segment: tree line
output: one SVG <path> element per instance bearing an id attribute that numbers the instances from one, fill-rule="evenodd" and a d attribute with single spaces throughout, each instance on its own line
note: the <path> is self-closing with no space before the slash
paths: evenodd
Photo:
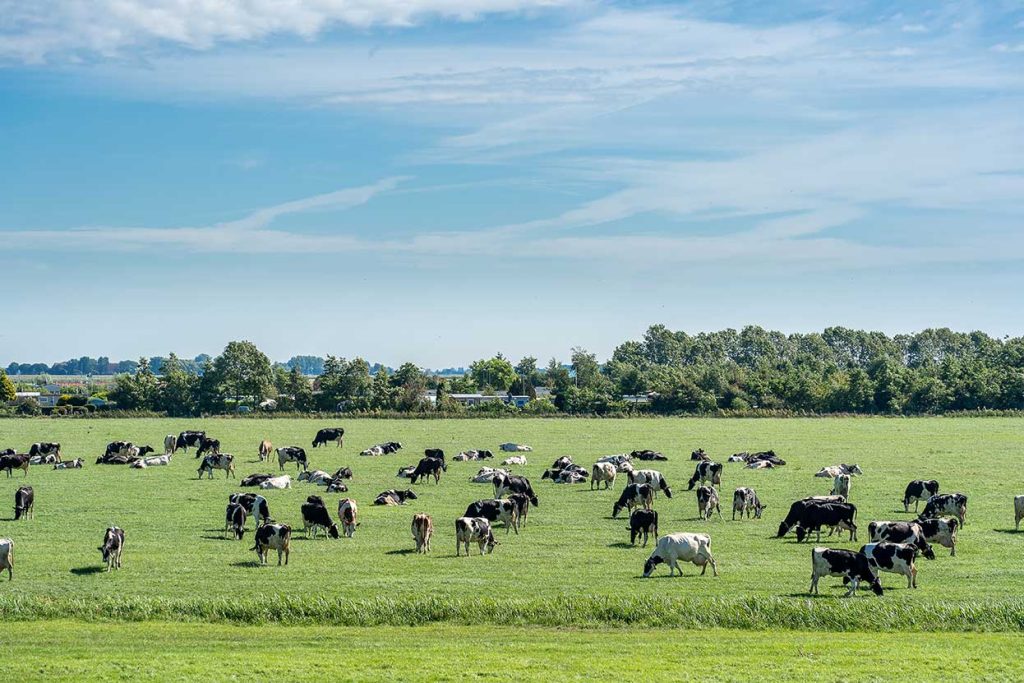
<path id="1" fill-rule="evenodd" d="M 610 414 L 645 412 L 665 414 L 768 412 L 898 414 L 920 414 L 978 410 L 1024 410 L 1024 338 L 995 338 L 981 332 L 962 333 L 935 328 L 913 334 L 895 335 L 833 327 L 818 333 L 787 334 L 757 327 L 692 334 L 658 325 L 648 328 L 642 339 L 623 342 L 604 363 L 584 348 L 573 347 L 566 362 L 553 358 L 543 367 L 531 356 L 514 363 L 500 354 L 473 362 L 462 376 L 441 376 L 406 362 L 395 370 L 357 358 L 298 356 L 285 364 L 273 364 L 252 342 L 231 342 L 219 356 L 182 360 L 171 354 L 156 366 L 148 359 L 140 359 L 131 370 L 120 374 L 102 396 L 118 408 L 182 416 L 265 409 L 301 412 L 435 412 Z M 451 394 L 476 392 L 530 397 L 522 409 L 497 401 L 466 409 Z"/>

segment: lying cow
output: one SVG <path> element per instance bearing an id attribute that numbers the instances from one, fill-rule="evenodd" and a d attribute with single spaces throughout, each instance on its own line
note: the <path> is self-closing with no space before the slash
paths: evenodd
<path id="1" fill-rule="evenodd" d="M 850 583 L 845 597 L 854 595 L 861 581 L 867 582 L 875 594 L 880 596 L 884 593 L 880 582 L 872 569 L 866 556 L 860 553 L 842 549 L 833 549 L 822 547 L 814 547 L 811 552 L 812 566 L 811 582 L 809 592 L 813 594 L 818 594 L 818 583 L 820 578 L 824 576 L 840 576 Z"/>
<path id="2" fill-rule="evenodd" d="M 492 451 L 485 449 L 468 449 L 454 456 L 453 460 L 460 461 L 474 461 L 486 459 L 491 459 L 494 457 Z M 524 457 L 522 456 L 512 456 L 515 457 Z"/>
<path id="3" fill-rule="evenodd" d="M 531 446 L 513 443 L 504 443 L 499 446 L 499 450 L 506 452 L 530 452 L 533 450 Z"/>
<path id="4" fill-rule="evenodd" d="M 22 486 L 17 489 L 15 493 L 14 514 L 14 519 L 18 520 L 22 518 L 30 519 L 34 519 L 34 489 L 30 486 Z"/>
<path id="5" fill-rule="evenodd" d="M 319 430 L 312 442 L 312 447 L 315 448 L 333 441 L 340 449 L 343 445 L 344 428 L 339 427 L 333 428 L 324 428 Z"/>
<path id="6" fill-rule="evenodd" d="M 635 509 L 630 516 L 630 544 L 635 545 L 637 539 L 642 535 L 643 541 L 642 547 L 646 547 L 649 535 L 654 535 L 657 539 L 658 531 L 658 514 L 656 510 L 642 509 Z"/>
<path id="7" fill-rule="evenodd" d="M 277 490 L 290 489 L 292 486 L 292 480 L 290 475 L 279 475 L 281 476 L 271 477 L 263 481 L 259 485 L 259 487 L 264 490 L 276 489 Z"/>
<path id="8" fill-rule="evenodd" d="M 58 461 L 60 460 L 60 455 L 61 447 L 60 443 L 52 442 L 40 442 L 32 444 L 28 454 L 30 457 L 40 455 L 55 455 Z"/>
<path id="9" fill-rule="evenodd" d="M 643 461 L 666 461 L 669 459 L 662 453 L 657 451 L 646 449 L 636 450 L 631 452 L 630 457 Z"/>
<path id="10" fill-rule="evenodd" d="M 710 457 L 703 448 L 699 448 L 691 452 L 690 461 L 707 461 L 712 459 Z"/>
<path id="11" fill-rule="evenodd" d="M 330 474 L 324 471 L 319 470 L 307 471 L 298 473 L 297 481 L 306 481 L 312 484 L 327 486 L 325 485 L 334 478 Z"/>
<path id="12" fill-rule="evenodd" d="M 618 500 L 613 504 L 612 517 L 616 518 L 620 511 L 624 509 L 630 512 L 635 508 L 651 509 L 654 495 L 653 488 L 648 484 L 635 484 L 631 483 L 624 488 Z"/>
<path id="13" fill-rule="evenodd" d="M 39 455 L 29 456 L 29 461 L 30 465 L 56 464 L 60 462 L 59 457 L 55 454 L 48 454 L 46 455 Z"/>
<path id="14" fill-rule="evenodd" d="M 723 465 L 712 461 L 702 461 L 697 464 L 693 475 L 688 482 L 688 490 L 692 490 L 698 482 L 703 485 L 710 480 L 713 486 L 721 486 L 721 476 Z"/>
<path id="15" fill-rule="evenodd" d="M 671 577 L 677 569 L 681 577 L 683 573 L 679 562 L 690 562 L 697 566 L 702 567 L 701 576 L 706 573 L 707 565 L 711 565 L 713 572 L 713 576 L 717 576 L 717 565 L 711 552 L 711 540 L 709 535 L 705 534 L 680 532 L 666 535 L 658 539 L 655 549 L 644 565 L 643 578 L 649 578 L 657 565 L 663 563 L 668 563 Z"/>
<path id="16" fill-rule="evenodd" d="M 430 541 L 433 531 L 432 518 L 426 514 L 421 513 L 414 515 L 411 526 L 411 530 L 417 553 L 426 553 L 430 551 Z"/>
<path id="17" fill-rule="evenodd" d="M 606 462 L 598 462 L 593 465 L 591 475 L 591 489 L 600 488 L 600 484 L 603 483 L 605 490 L 609 489 L 614 484 L 617 474 L 617 469 L 612 463 Z"/>
<path id="18" fill-rule="evenodd" d="M 225 471 L 226 477 L 235 477 L 234 456 L 230 454 L 211 454 L 204 457 L 198 471 L 198 478 L 202 479 L 204 473 L 208 474 L 208 478 L 213 479 L 213 470 L 218 469 Z"/>
<path id="19" fill-rule="evenodd" d="M 103 543 L 98 549 L 101 553 L 106 566 L 106 571 L 108 572 L 112 569 L 121 569 L 121 560 L 125 538 L 125 534 L 123 530 L 116 526 L 107 528 L 105 533 Z"/>
<path id="20" fill-rule="evenodd" d="M 499 476 L 506 476 L 510 474 L 509 470 L 487 467 L 483 467 L 468 480 L 472 483 L 492 484 L 495 477 Z"/>
<path id="21" fill-rule="evenodd" d="M 909 505 L 912 501 L 915 506 L 915 513 L 918 512 L 919 501 L 923 501 L 927 502 L 930 498 L 938 494 L 940 486 L 938 480 L 913 480 L 907 485 L 903 499 L 903 504 L 906 512 L 909 512 Z"/>
<path id="22" fill-rule="evenodd" d="M 514 455 L 516 456 L 511 456 L 503 460 L 501 464 L 504 466 L 524 466 L 528 465 L 528 460 L 526 456 L 518 455 Z"/>
<path id="23" fill-rule="evenodd" d="M 306 453 L 302 447 L 295 446 L 276 448 L 279 462 L 279 469 L 283 471 L 286 463 L 291 462 L 295 462 L 298 470 L 300 468 L 304 470 L 308 470 L 308 461 Z"/>
<path id="24" fill-rule="evenodd" d="M 417 495 L 411 490 L 400 491 L 392 489 L 380 493 L 374 500 L 373 505 L 384 505 L 388 506 L 403 505 L 409 500 L 413 500 L 417 499 Z"/>
<path id="25" fill-rule="evenodd" d="M 722 517 L 719 499 L 717 491 L 713 486 L 704 485 L 697 489 L 696 495 L 698 506 L 698 515 L 701 520 L 709 520 L 713 512 L 717 511 L 721 521 Z"/>
<path id="26" fill-rule="evenodd" d="M 325 531 L 330 538 L 335 539 L 339 537 L 338 527 L 331 517 L 323 500 L 320 496 L 311 495 L 301 506 L 301 512 L 307 537 L 315 538 L 319 530 Z"/>
<path id="27" fill-rule="evenodd" d="M 742 521 L 745 513 L 748 519 L 752 514 L 755 519 L 760 519 L 763 511 L 767 506 L 762 504 L 754 489 L 747 487 L 739 487 L 734 491 L 732 520 L 735 521 L 738 512 Z"/>
<path id="28" fill-rule="evenodd" d="M 53 465 L 53 470 L 75 469 L 79 469 L 83 468 L 84 462 L 82 458 L 73 459 L 75 460 L 59 462 Z"/>
<path id="29" fill-rule="evenodd" d="M 358 507 L 355 500 L 347 498 L 342 498 L 338 504 L 338 516 L 342 524 L 342 531 L 343 535 L 349 538 L 353 537 L 355 529 L 358 525 Z"/>
<path id="30" fill-rule="evenodd" d="M 281 566 L 282 555 L 284 559 L 284 564 L 287 565 L 290 553 L 291 527 L 285 524 L 265 523 L 256 530 L 255 545 L 250 549 L 256 551 L 260 565 L 266 565 L 270 549 L 277 550 L 278 556 L 278 566 Z"/>
<path id="31" fill-rule="evenodd" d="M 517 515 L 518 511 L 516 503 L 510 500 L 493 499 L 491 500 L 479 500 L 469 505 L 463 516 L 469 518 L 482 517 L 493 523 L 499 521 L 503 523 L 507 534 L 510 528 L 518 535 L 519 531 Z"/>
<path id="32" fill-rule="evenodd" d="M 632 467 L 631 462 L 632 457 L 627 454 L 615 454 L 613 455 L 609 455 L 598 458 L 597 463 L 607 463 L 611 464 L 616 468 L 617 472 L 623 472 Z"/>
<path id="33" fill-rule="evenodd" d="M 574 484 L 585 483 L 588 478 L 587 474 L 578 470 L 568 468 L 560 470 L 546 470 L 542 475 L 542 479 L 550 479 L 557 484 Z"/>
<path id="34" fill-rule="evenodd" d="M 822 468 L 813 476 L 824 478 L 833 478 L 841 474 L 854 475 L 862 475 L 863 473 L 857 464 L 840 464 Z"/>
<path id="35" fill-rule="evenodd" d="M 272 478 L 274 476 L 269 473 L 254 473 L 243 478 L 240 483 L 240 486 L 245 487 L 253 487 L 260 486 L 265 481 Z"/>
<path id="36" fill-rule="evenodd" d="M 457 557 L 460 555 L 461 546 L 465 545 L 466 556 L 469 556 L 469 545 L 472 541 L 477 543 L 481 554 L 492 553 L 495 546 L 500 544 L 494 537 L 489 521 L 485 518 L 475 517 L 461 517 L 455 521 Z"/>

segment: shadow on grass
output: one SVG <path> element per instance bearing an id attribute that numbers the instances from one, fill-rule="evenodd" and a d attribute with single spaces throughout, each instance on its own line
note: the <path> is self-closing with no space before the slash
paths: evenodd
<path id="1" fill-rule="evenodd" d="M 86 576 L 105 572 L 106 567 L 102 565 L 94 566 L 71 568 L 70 572 L 77 576 Z"/>
<path id="2" fill-rule="evenodd" d="M 388 551 L 384 554 L 389 555 L 404 555 L 415 554 L 415 548 L 405 548 L 403 549 L 399 549 Z"/>
<path id="3" fill-rule="evenodd" d="M 608 544 L 607 547 L 612 548 L 617 548 L 630 549 L 639 546 L 635 546 L 627 542 L 622 541 Z"/>
<path id="4" fill-rule="evenodd" d="M 228 541 L 238 541 L 234 537 L 230 535 L 226 536 L 216 535 L 205 535 L 199 537 L 205 540 Z"/>
<path id="5" fill-rule="evenodd" d="M 241 561 L 230 563 L 230 566 L 235 567 L 248 568 L 257 567 L 261 566 L 258 560 L 254 559 L 249 561 Z M 271 564 L 268 562 L 268 566 Z"/>
<path id="6" fill-rule="evenodd" d="M 1024 533 L 1023 531 L 1016 529 L 1006 528 L 1008 529 L 993 529 L 994 532 L 1013 535 L 1020 533 Z"/>

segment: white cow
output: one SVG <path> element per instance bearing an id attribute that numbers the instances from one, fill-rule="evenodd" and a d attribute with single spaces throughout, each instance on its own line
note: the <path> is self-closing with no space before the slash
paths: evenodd
<path id="1" fill-rule="evenodd" d="M 670 577 L 678 569 L 680 577 L 683 573 L 678 561 L 691 562 L 695 565 L 702 567 L 701 575 L 705 575 L 708 563 L 712 567 L 713 575 L 717 577 L 717 565 L 710 551 L 711 540 L 708 534 L 680 532 L 664 536 L 658 539 L 656 547 L 645 564 L 643 575 L 646 578 L 650 576 L 658 564 L 667 563 L 670 568 Z"/>
<path id="2" fill-rule="evenodd" d="M 843 496 L 847 501 L 849 499 L 851 484 L 851 478 L 849 474 L 838 474 L 833 479 L 833 487 L 829 495 Z"/>
<path id="3" fill-rule="evenodd" d="M 524 466 L 528 464 L 528 459 L 524 456 L 517 455 L 506 458 L 501 464 L 506 466 L 511 465 L 517 465 Z"/>
<path id="4" fill-rule="evenodd" d="M 333 480 L 333 476 L 324 471 L 318 470 L 308 471 L 299 473 L 298 478 L 299 481 L 307 481 L 310 483 L 325 486 Z"/>
<path id="5" fill-rule="evenodd" d="M 176 450 L 177 442 L 177 438 L 174 434 L 165 436 L 164 443 L 164 454 L 173 454 Z"/>
<path id="6" fill-rule="evenodd" d="M 500 450 L 507 452 L 530 452 L 533 450 L 531 446 L 526 445 L 511 443 L 504 443 L 499 446 Z"/>
<path id="7" fill-rule="evenodd" d="M 167 466 L 171 463 L 172 455 L 170 454 L 164 454 L 166 455 L 141 458 L 132 463 L 131 467 L 136 468 L 142 468 L 158 466 Z"/>
<path id="8" fill-rule="evenodd" d="M 617 472 L 616 466 L 610 462 L 602 462 L 598 461 L 592 466 L 591 489 L 599 488 L 602 481 L 606 490 L 612 486 L 616 478 Z"/>
<path id="9" fill-rule="evenodd" d="M 344 536 L 351 538 L 354 534 L 355 529 L 358 525 L 358 508 L 355 500 L 347 498 L 339 499 L 338 510 L 338 515 L 342 525 L 342 532 Z"/>
<path id="10" fill-rule="evenodd" d="M 504 469 L 499 469 L 487 467 L 482 467 L 475 476 L 470 477 L 469 481 L 473 483 L 488 484 L 492 483 L 493 479 L 500 475 L 508 476 L 509 471 Z"/>
<path id="11" fill-rule="evenodd" d="M 615 466 L 618 472 L 625 472 L 632 468 L 631 461 L 631 456 L 627 454 L 614 454 L 599 458 L 596 462 L 601 463 L 609 463 Z"/>
<path id="12" fill-rule="evenodd" d="M 290 489 L 292 481 L 290 475 L 282 475 L 277 477 L 273 477 L 264 481 L 260 484 L 260 488 L 265 490 L 274 489 Z"/>
<path id="13" fill-rule="evenodd" d="M 14 545 L 13 540 L 9 538 L 4 538 L 0 540 L 0 571 L 7 569 L 9 576 L 9 581 L 13 579 Z"/>

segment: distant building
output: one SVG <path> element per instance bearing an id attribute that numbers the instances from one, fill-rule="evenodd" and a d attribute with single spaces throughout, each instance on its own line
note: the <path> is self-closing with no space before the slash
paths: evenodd
<path id="1" fill-rule="evenodd" d="M 531 397 L 524 395 L 488 395 L 477 393 L 453 393 L 448 395 L 449 398 L 465 406 L 472 406 L 481 405 L 486 403 L 499 402 L 513 405 L 518 408 L 525 406 L 529 401 Z M 431 391 L 423 394 L 423 399 L 432 404 L 436 403 L 436 391 Z"/>
<path id="2" fill-rule="evenodd" d="M 60 396 L 57 394 L 43 393 L 36 391 L 23 391 L 15 393 L 15 403 L 29 399 L 34 399 L 41 408 L 51 408 L 56 406 Z"/>

